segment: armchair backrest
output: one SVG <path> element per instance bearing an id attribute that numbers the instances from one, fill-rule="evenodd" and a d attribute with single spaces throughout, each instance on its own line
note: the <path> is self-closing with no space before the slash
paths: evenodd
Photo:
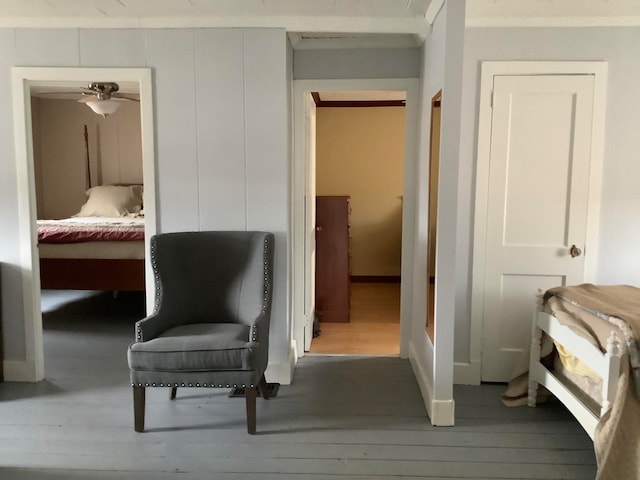
<path id="1" fill-rule="evenodd" d="M 270 314 L 272 293 L 274 239 L 273 233 L 250 231 L 206 231 L 159 234 L 151 238 L 151 261 L 154 273 L 156 292 L 155 311 L 171 317 L 176 325 L 191 323 L 241 323 L 249 325 L 263 312 Z"/>

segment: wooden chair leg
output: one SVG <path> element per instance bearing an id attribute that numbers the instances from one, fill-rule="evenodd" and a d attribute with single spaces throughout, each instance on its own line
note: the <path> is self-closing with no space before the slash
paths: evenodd
<path id="1" fill-rule="evenodd" d="M 177 388 L 178 387 L 173 387 L 171 388 L 170 399 L 173 400 L 176 398 Z"/>
<path id="2" fill-rule="evenodd" d="M 246 409 L 247 423 L 247 429 L 249 434 L 254 435 L 256 432 L 256 402 L 257 390 L 255 386 L 251 388 L 247 386 L 245 389 Z"/>
<path id="3" fill-rule="evenodd" d="M 136 432 L 144 432 L 145 408 L 145 387 L 137 386 L 133 386 L 134 417 L 134 428 Z"/>
<path id="4" fill-rule="evenodd" d="M 270 398 L 267 387 L 267 383 L 264 375 L 263 375 L 259 382 L 258 387 L 260 393 L 263 399 L 267 400 Z"/>

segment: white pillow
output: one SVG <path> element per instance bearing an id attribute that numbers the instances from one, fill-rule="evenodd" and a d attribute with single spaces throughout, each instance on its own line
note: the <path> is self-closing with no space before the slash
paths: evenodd
<path id="1" fill-rule="evenodd" d="M 142 185 L 122 186 L 109 185 L 93 187 L 85 192 L 89 198 L 78 213 L 73 217 L 88 217 L 92 216 L 105 217 L 121 217 L 133 213 L 138 213 L 142 208 L 142 199 L 143 189 Z"/>

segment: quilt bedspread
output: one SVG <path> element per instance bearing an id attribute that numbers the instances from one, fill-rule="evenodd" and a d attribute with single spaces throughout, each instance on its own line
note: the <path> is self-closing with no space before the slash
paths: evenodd
<path id="1" fill-rule="evenodd" d="M 144 218 L 135 218 L 77 217 L 60 220 L 38 220 L 38 242 L 55 244 L 100 241 L 131 241 L 144 240 Z"/>

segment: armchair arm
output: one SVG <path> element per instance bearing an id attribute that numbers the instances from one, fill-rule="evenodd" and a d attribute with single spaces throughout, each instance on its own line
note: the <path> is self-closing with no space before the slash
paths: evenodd
<path id="1" fill-rule="evenodd" d="M 255 319 L 251 324 L 250 335 L 250 342 L 257 343 L 268 342 L 269 336 L 270 312 L 261 312 Z"/>
<path id="2" fill-rule="evenodd" d="M 158 311 L 136 322 L 135 327 L 135 334 L 136 342 L 141 342 L 150 340 L 158 336 L 158 335 L 172 326 L 167 316 L 163 315 Z"/>
<path id="3" fill-rule="evenodd" d="M 250 366 L 262 375 L 268 364 L 269 350 L 269 333 L 270 311 L 264 311 L 252 322 L 250 329 L 250 336 L 249 341 L 252 346 L 251 350 L 252 350 Z"/>

